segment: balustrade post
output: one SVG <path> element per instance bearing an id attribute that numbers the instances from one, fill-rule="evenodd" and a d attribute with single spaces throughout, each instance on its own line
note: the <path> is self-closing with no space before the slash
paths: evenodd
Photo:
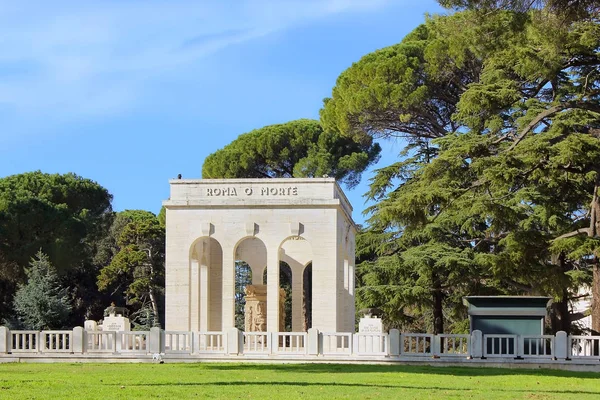
<path id="1" fill-rule="evenodd" d="M 84 350 L 84 338 L 85 332 L 83 327 L 78 326 L 78 327 L 73 328 L 72 340 L 71 347 L 72 353 L 77 354 L 83 354 Z"/>
<path id="2" fill-rule="evenodd" d="M 266 343 L 269 343 L 268 354 L 273 354 L 277 353 L 279 346 L 279 337 L 277 333 L 278 332 L 265 332 L 266 336 Z"/>
<path id="3" fill-rule="evenodd" d="M 310 328 L 308 329 L 307 340 L 307 349 L 308 355 L 311 355 L 315 356 L 319 354 L 319 348 L 320 350 L 319 341 L 320 337 L 319 332 L 317 328 Z"/>
<path id="4" fill-rule="evenodd" d="M 162 336 L 160 327 L 152 327 L 149 334 L 148 341 L 148 352 L 152 354 L 158 354 L 162 353 L 161 348 L 162 350 L 161 342 Z"/>
<path id="5" fill-rule="evenodd" d="M 120 332 L 116 332 L 114 336 L 116 342 L 115 343 L 115 353 L 120 354 L 122 351 L 123 338 L 123 334 Z"/>
<path id="6" fill-rule="evenodd" d="M 395 329 L 391 329 L 389 332 L 389 341 L 390 345 L 389 350 L 389 355 L 392 356 L 399 356 L 400 354 L 400 334 L 399 330 Z"/>
<path id="7" fill-rule="evenodd" d="M 351 354 L 355 355 L 359 353 L 359 344 L 358 342 L 359 338 L 357 334 L 352 334 L 349 339 L 350 340 L 349 347 L 350 345 Z"/>
<path id="8" fill-rule="evenodd" d="M 439 358 L 442 353 L 441 342 L 442 342 L 441 337 L 437 334 L 433 335 L 432 342 L 432 347 L 433 345 L 432 352 L 432 357 L 435 358 Z"/>
<path id="9" fill-rule="evenodd" d="M 243 346 L 240 346 L 240 336 L 241 332 L 238 328 L 234 327 L 228 329 L 226 333 L 227 335 L 227 353 L 230 355 L 237 355 L 241 353 L 240 349 L 243 349 Z"/>
<path id="10" fill-rule="evenodd" d="M 0 326 L 0 354 L 7 354 L 11 352 L 11 335 L 10 331 L 7 327 L 3 326 Z"/>
<path id="11" fill-rule="evenodd" d="M 484 347 L 483 338 L 483 333 L 479 330 L 474 330 L 471 334 L 470 358 L 483 358 L 483 345 Z"/>
<path id="12" fill-rule="evenodd" d="M 556 359 L 560 360 L 564 360 L 568 359 L 569 355 L 568 348 L 569 350 L 569 339 L 567 333 L 564 331 L 558 331 L 555 338 L 554 343 L 555 348 L 554 349 L 554 354 Z"/>

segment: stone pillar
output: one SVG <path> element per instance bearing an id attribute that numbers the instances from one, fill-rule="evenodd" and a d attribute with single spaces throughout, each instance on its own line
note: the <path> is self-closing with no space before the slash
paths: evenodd
<path id="1" fill-rule="evenodd" d="M 210 310 L 209 306 L 210 296 L 210 272 L 209 268 L 210 252 L 210 240 L 208 243 L 201 246 L 203 248 L 199 265 L 199 331 L 205 332 L 209 330 Z"/>
<path id="2" fill-rule="evenodd" d="M 269 248 L 267 251 L 267 332 L 279 332 L 279 316 L 280 312 L 279 307 L 279 299 L 280 295 L 279 286 L 279 263 L 278 248 Z"/>
<path id="3" fill-rule="evenodd" d="M 303 268 L 292 268 L 292 332 L 300 332 L 304 331 L 303 298 Z"/>
<path id="4" fill-rule="evenodd" d="M 161 343 L 162 338 L 161 329 L 157 327 L 153 327 L 150 329 L 148 348 L 149 353 L 155 354 L 158 353 L 162 353 L 161 348 L 162 348 Z"/>
<path id="5" fill-rule="evenodd" d="M 245 332 L 264 332 L 267 328 L 267 310 L 266 306 L 267 298 L 267 289 L 266 285 L 247 285 L 245 289 L 245 298 L 246 302 L 244 311 L 245 317 Z"/>
<path id="6" fill-rule="evenodd" d="M 73 340 L 71 349 L 74 354 L 83 354 L 84 352 L 85 335 L 85 331 L 83 327 L 77 327 L 73 328 L 73 333 L 72 340 Z"/>
<path id="7" fill-rule="evenodd" d="M 222 283 L 222 299 L 221 303 L 222 309 L 222 331 L 226 331 L 235 326 L 235 266 L 234 251 L 229 244 L 223 247 Z"/>
<path id="8" fill-rule="evenodd" d="M 433 344 L 432 352 L 432 356 L 435 358 L 439 358 L 441 354 L 441 339 L 439 335 L 435 334 L 432 339 L 432 346 Z"/>
<path id="9" fill-rule="evenodd" d="M 308 344 L 307 342 L 308 355 L 312 355 L 315 356 L 319 354 L 320 346 L 320 335 L 318 329 L 314 328 L 310 328 L 309 330 L 308 328 L 307 340 Z"/>
<path id="10" fill-rule="evenodd" d="M 11 336 L 10 331 L 7 327 L 1 326 L 0 327 L 0 354 L 6 354 L 10 352 L 11 350 L 11 345 L 10 340 Z"/>
<path id="11" fill-rule="evenodd" d="M 198 256 L 195 250 L 192 257 L 195 257 L 191 259 L 190 282 L 190 305 L 189 309 L 190 313 L 190 330 L 195 331 L 199 329 L 200 325 L 200 280 L 199 263 L 196 257 Z"/>
<path id="12" fill-rule="evenodd" d="M 240 340 L 241 335 L 242 337 L 242 332 L 234 327 L 227 330 L 227 353 L 231 355 L 236 355 L 240 354 L 243 350 L 243 338 Z"/>
<path id="13" fill-rule="evenodd" d="M 338 261 L 335 249 L 336 239 L 335 232 L 328 232 L 332 236 L 328 239 L 321 237 L 323 243 L 316 244 L 313 248 L 312 281 L 312 326 L 326 332 L 337 332 L 338 311 L 338 280 L 337 271 Z"/>
<path id="14" fill-rule="evenodd" d="M 558 331 L 556 334 L 555 341 L 554 346 L 555 344 L 555 358 L 559 360 L 566 360 L 569 356 L 569 351 L 568 353 L 569 345 L 568 334 L 564 331 Z"/>
<path id="15" fill-rule="evenodd" d="M 471 345 L 470 354 L 471 358 L 483 358 L 483 345 L 484 347 L 483 338 L 483 333 L 479 330 L 474 330 L 471 334 Z"/>
<path id="16" fill-rule="evenodd" d="M 392 356 L 399 356 L 400 354 L 400 334 L 399 330 L 395 329 L 391 329 L 389 332 L 389 355 Z"/>

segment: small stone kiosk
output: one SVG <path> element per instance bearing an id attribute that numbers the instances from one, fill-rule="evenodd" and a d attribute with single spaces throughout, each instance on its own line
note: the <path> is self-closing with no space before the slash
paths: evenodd
<path id="1" fill-rule="evenodd" d="M 252 283 L 246 287 L 245 327 L 249 331 L 283 332 L 284 303 L 279 281 L 280 262 L 286 262 L 291 272 L 291 331 L 300 332 L 312 327 L 328 332 L 353 332 L 355 311 L 354 301 L 355 225 L 351 217 L 352 207 L 334 178 L 285 178 L 280 179 L 208 179 L 192 180 L 176 179 L 170 181 L 170 198 L 162 203 L 166 209 L 166 329 L 178 331 L 225 331 L 235 327 L 235 278 L 236 262 L 245 262 L 251 269 Z M 305 316 L 310 313 L 311 326 L 307 326 Z M 262 279 L 266 270 L 266 282 Z"/>
<path id="2" fill-rule="evenodd" d="M 544 331 L 544 322 L 551 297 L 525 296 L 466 296 L 463 300 L 468 309 L 470 324 L 470 331 L 479 330 L 484 334 L 506 334 L 529 335 L 542 335 Z"/>
<path id="3" fill-rule="evenodd" d="M 509 335 L 544 335 L 544 324 L 551 298 L 538 296 L 468 296 L 463 298 L 463 303 L 467 306 L 470 324 L 470 333 L 478 329 L 482 334 Z M 505 341 L 508 345 L 506 350 L 510 353 L 514 352 L 514 342 Z M 486 344 L 488 353 L 492 353 L 492 344 L 490 340 Z"/>

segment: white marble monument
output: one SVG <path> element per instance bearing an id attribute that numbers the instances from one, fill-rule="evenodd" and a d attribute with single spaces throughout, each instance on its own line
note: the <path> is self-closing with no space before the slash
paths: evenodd
<path id="1" fill-rule="evenodd" d="M 274 179 L 170 180 L 170 198 L 163 203 L 166 209 L 166 329 L 186 331 L 223 331 L 235 327 L 235 261 L 244 261 L 251 267 L 253 286 L 265 285 L 262 278 L 266 267 L 265 300 L 254 303 L 253 313 L 260 311 L 260 317 L 246 315 L 246 321 L 270 332 L 282 331 L 283 304 L 280 292 L 279 271 L 280 260 L 290 265 L 292 280 L 292 332 L 307 330 L 305 315 L 310 314 L 313 327 L 323 331 L 353 332 L 355 311 L 354 300 L 355 225 L 351 217 L 352 208 L 338 184 L 331 178 Z"/>
<path id="2" fill-rule="evenodd" d="M 382 319 L 378 317 L 373 317 L 368 315 L 359 319 L 359 328 L 358 333 L 383 333 L 383 328 Z"/>

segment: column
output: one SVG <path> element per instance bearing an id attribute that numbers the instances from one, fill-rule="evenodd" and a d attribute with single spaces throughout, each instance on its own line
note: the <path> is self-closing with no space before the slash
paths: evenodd
<path id="1" fill-rule="evenodd" d="M 235 327 L 235 265 L 234 250 L 231 244 L 229 243 L 223 246 L 222 284 L 222 325 L 221 330 L 224 331 Z"/>
<path id="2" fill-rule="evenodd" d="M 292 269 L 292 332 L 299 332 L 303 331 L 303 317 L 302 313 L 303 299 L 303 269 L 301 265 L 295 266 Z"/>
<path id="3" fill-rule="evenodd" d="M 210 240 L 208 243 L 203 245 L 203 249 L 199 269 L 199 323 L 199 331 L 205 332 L 209 330 L 210 308 L 209 309 L 210 297 L 210 262 L 209 264 L 210 256 Z"/>
<path id="4" fill-rule="evenodd" d="M 267 250 L 267 332 L 279 332 L 279 253 L 278 255 L 279 249 L 271 245 Z"/>
<path id="5" fill-rule="evenodd" d="M 199 281 L 200 277 L 199 270 L 199 263 L 197 259 L 197 254 L 195 251 L 192 260 L 191 259 L 190 284 L 190 328 L 193 332 L 199 329 L 200 305 L 200 288 Z"/>

